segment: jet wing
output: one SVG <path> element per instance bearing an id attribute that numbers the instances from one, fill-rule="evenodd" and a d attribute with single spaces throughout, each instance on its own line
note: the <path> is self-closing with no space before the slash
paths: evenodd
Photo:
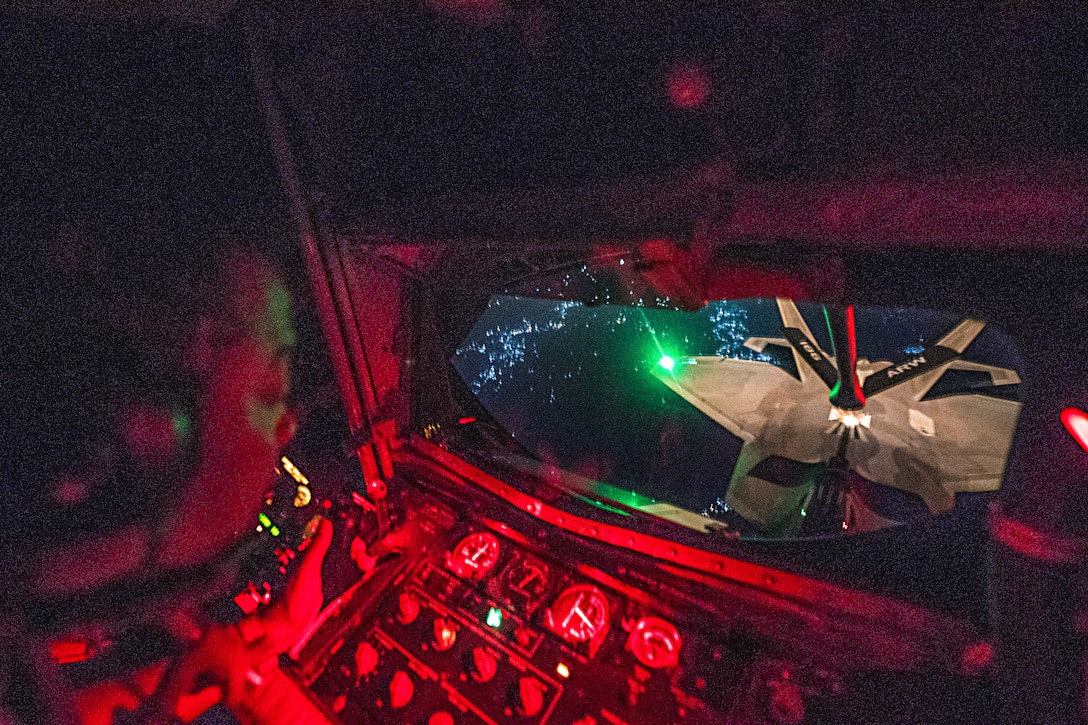
<path id="1" fill-rule="evenodd" d="M 791 299 L 777 298 L 776 302 L 782 319 L 784 337 L 793 351 L 796 366 L 803 382 L 812 377 L 811 371 L 815 373 L 829 391 L 838 383 L 838 371 L 824 351 L 819 347 L 796 305 Z"/>
<path id="2" fill-rule="evenodd" d="M 788 397 L 792 391 L 801 401 L 806 385 L 771 363 L 709 356 L 688 358 L 678 361 L 673 372 L 658 367 L 653 374 L 670 389 L 744 441 L 752 441 L 762 435 L 774 406 L 768 407 L 768 400 L 772 398 Z"/>
<path id="3" fill-rule="evenodd" d="M 851 443 L 848 454 L 849 466 L 865 478 L 918 495 L 933 513 L 952 509 L 956 492 L 993 491 L 1000 486 L 1020 411 L 1021 403 L 975 394 L 958 394 L 920 402 L 910 384 L 870 399 L 866 409 L 872 416 L 872 427 Z"/>
<path id="4" fill-rule="evenodd" d="M 869 375 L 863 384 L 863 393 L 866 398 L 879 394 L 891 388 L 909 382 L 914 382 L 916 390 L 920 390 L 919 399 L 934 385 L 951 363 L 957 360 L 986 325 L 983 321 L 969 318 L 964 320 L 942 337 L 936 344 L 928 346 L 918 355 L 898 365 L 891 365 Z"/>

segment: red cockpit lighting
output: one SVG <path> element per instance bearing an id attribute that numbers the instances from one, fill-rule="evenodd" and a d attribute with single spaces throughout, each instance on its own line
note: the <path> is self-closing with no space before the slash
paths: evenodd
<path id="1" fill-rule="evenodd" d="M 712 87 L 710 79 L 705 69 L 700 65 L 693 63 L 685 63 L 675 67 L 669 72 L 667 80 L 667 90 L 670 101 L 677 108 L 688 110 L 700 107 L 707 101 Z"/>
<path id="2" fill-rule="evenodd" d="M 1060 417 L 1063 424 L 1067 430 L 1085 451 L 1088 451 L 1088 413 L 1075 408 L 1070 407 L 1063 410 Z"/>

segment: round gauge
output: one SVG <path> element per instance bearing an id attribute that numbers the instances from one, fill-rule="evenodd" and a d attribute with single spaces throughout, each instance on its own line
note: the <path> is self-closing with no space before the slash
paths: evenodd
<path id="1" fill-rule="evenodd" d="M 533 557 L 523 556 L 516 558 L 507 569 L 504 575 L 505 586 L 508 590 L 528 599 L 534 599 L 543 594 L 549 581 L 549 568 L 545 563 Z"/>
<path id="2" fill-rule="evenodd" d="M 545 612 L 544 621 L 546 627 L 566 641 L 572 643 L 585 642 L 602 638 L 607 629 L 609 621 L 609 612 L 607 600 L 598 588 L 588 585 L 576 585 L 568 588 L 562 592 Z"/>
<path id="3" fill-rule="evenodd" d="M 447 566 L 457 576 L 474 581 L 478 581 L 484 578 L 491 570 L 498 560 L 500 552 L 500 545 L 498 540 L 493 534 L 486 532 L 477 532 L 468 535 L 459 543 L 455 549 L 447 554 Z"/>
<path id="4" fill-rule="evenodd" d="M 666 620 L 655 617 L 644 617 L 639 620 L 631 632 L 628 641 L 628 647 L 641 664 L 651 668 L 665 668 L 678 664 L 682 640 L 676 627 Z"/>

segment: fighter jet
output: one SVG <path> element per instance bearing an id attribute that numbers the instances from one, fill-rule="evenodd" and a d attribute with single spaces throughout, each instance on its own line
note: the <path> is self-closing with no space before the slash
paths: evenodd
<path id="1" fill-rule="evenodd" d="M 999 487 L 1020 410 L 1019 402 L 970 392 L 926 399 L 926 395 L 946 371 L 955 369 L 985 372 L 994 386 L 1015 384 L 1021 380 L 1014 370 L 964 360 L 960 357 L 986 325 L 978 319 L 965 319 L 921 352 L 903 361 L 857 359 L 852 308 L 826 308 L 834 351 L 831 356 L 820 347 L 793 301 L 777 299 L 784 332 L 781 338 L 748 338 L 745 347 L 761 352 L 772 344 L 791 349 L 798 376 L 771 363 L 718 357 L 692 357 L 679 360 L 672 370 L 658 368 L 653 374 L 665 385 L 744 441 L 723 500 L 729 508 L 770 535 L 831 532 L 836 529 L 868 530 L 896 523 L 865 506 L 862 497 L 850 494 L 849 480 L 855 477 L 917 496 L 930 513 L 952 510 L 957 492 L 993 491 Z"/>

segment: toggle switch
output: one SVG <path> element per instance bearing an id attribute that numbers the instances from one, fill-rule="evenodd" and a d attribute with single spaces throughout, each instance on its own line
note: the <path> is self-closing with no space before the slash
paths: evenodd
<path id="1" fill-rule="evenodd" d="M 539 681 L 532 677 L 526 676 L 519 680 L 518 692 L 520 703 L 520 709 L 523 715 L 531 717 L 537 715 L 542 710 L 544 703 L 544 687 Z"/>
<path id="2" fill-rule="evenodd" d="M 456 641 L 457 632 L 454 626 L 447 620 L 441 617 L 434 620 L 434 648 L 439 651 L 444 651 L 450 649 Z"/>
<path id="3" fill-rule="evenodd" d="M 497 671 L 498 661 L 496 657 L 482 647 L 478 646 L 473 649 L 472 653 L 473 671 L 472 675 L 475 680 L 486 683 L 493 679 Z"/>
<path id="4" fill-rule="evenodd" d="M 356 650 L 354 660 L 355 658 L 356 674 L 357 678 L 361 678 L 371 673 L 376 669 L 379 659 L 379 655 L 375 647 L 368 642 L 364 641 L 359 644 Z"/>
<path id="5" fill-rule="evenodd" d="M 420 605 L 418 599 L 412 594 L 406 591 L 402 591 L 398 598 L 398 607 L 397 620 L 403 624 L 411 624 L 418 617 L 420 610 Z"/>

